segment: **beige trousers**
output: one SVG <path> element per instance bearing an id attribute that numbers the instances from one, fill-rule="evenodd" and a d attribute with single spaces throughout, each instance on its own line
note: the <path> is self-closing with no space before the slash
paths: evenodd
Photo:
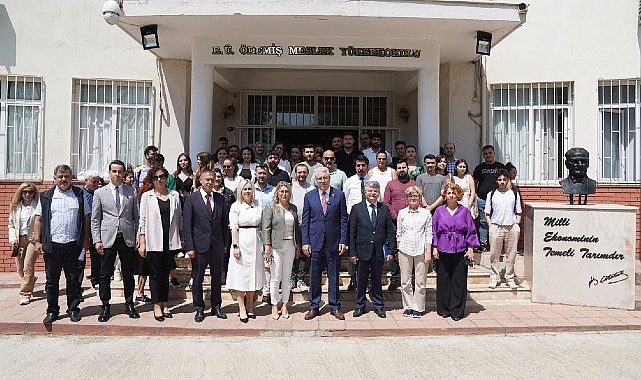
<path id="1" fill-rule="evenodd" d="M 424 254 L 416 256 L 411 256 L 399 251 L 398 258 L 400 268 L 401 282 L 401 289 L 403 305 L 403 309 L 410 309 L 421 312 L 425 312 L 426 294 L 426 279 L 427 269 L 424 263 Z M 413 288 L 412 279 L 414 275 L 415 288 Z"/>
<path id="2" fill-rule="evenodd" d="M 35 275 L 35 265 L 38 255 L 35 249 L 35 246 L 29 242 L 29 238 L 26 236 L 21 236 L 19 240 L 19 246 L 24 254 L 15 257 L 17 271 L 22 279 L 22 282 L 20 288 L 20 295 L 24 297 L 30 297 L 33 291 L 36 279 Z"/>
<path id="3" fill-rule="evenodd" d="M 494 224 L 489 229 L 490 257 L 492 276 L 498 281 L 500 278 L 500 274 L 499 259 L 502 251 L 504 250 L 506 256 L 505 265 L 505 276 L 506 280 L 515 278 L 514 267 L 520 231 L 520 226 L 516 224 L 509 226 L 501 226 Z"/>

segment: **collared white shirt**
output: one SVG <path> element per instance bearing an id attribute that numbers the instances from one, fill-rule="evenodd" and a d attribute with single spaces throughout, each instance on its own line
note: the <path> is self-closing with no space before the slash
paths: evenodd
<path id="1" fill-rule="evenodd" d="M 74 241 L 78 241 L 80 237 L 80 232 L 78 228 L 79 223 L 77 219 L 78 214 L 79 203 L 71 187 L 68 191 L 62 192 L 57 185 L 52 196 L 51 207 L 50 233 L 53 242 L 62 244 Z M 35 209 L 35 215 L 42 216 L 42 207 L 40 201 Z M 85 214 L 90 214 L 90 209 L 88 212 L 86 199 L 83 196 L 85 210 Z"/>
<path id="2" fill-rule="evenodd" d="M 206 207 L 207 205 L 207 201 L 208 193 L 203 190 L 202 187 L 199 190 L 202 199 L 205 205 Z M 212 213 L 214 209 L 213 192 L 213 190 L 211 194 L 209 194 L 211 207 Z"/>
<path id="3" fill-rule="evenodd" d="M 28 221 L 31 215 L 31 214 L 33 207 L 30 205 L 25 205 L 25 204 L 21 202 L 20 209 L 20 221 L 19 234 L 20 236 L 24 235 L 28 235 L 29 226 Z M 35 201 L 32 200 L 32 205 Z"/>
<path id="4" fill-rule="evenodd" d="M 298 213 L 299 223 L 302 223 L 302 215 L 304 204 L 304 198 L 306 193 L 315 189 L 313 186 L 306 182 L 302 185 L 299 184 L 297 180 L 292 183 L 292 193 L 291 202 L 297 207 Z"/>
<path id="5" fill-rule="evenodd" d="M 400 209 L 397 220 L 397 233 L 398 249 L 403 253 L 410 256 L 418 256 L 425 253 L 426 244 L 432 244 L 432 219 L 431 212 L 424 208 L 420 207 L 416 210 L 412 210 L 408 207 Z"/>
<path id="6" fill-rule="evenodd" d="M 359 203 L 364 199 L 362 194 L 361 183 L 369 181 L 370 176 L 366 174 L 361 182 L 361 180 L 357 173 L 346 180 L 343 186 L 343 192 L 345 193 L 348 215 L 351 211 L 351 208 L 355 205 Z"/>

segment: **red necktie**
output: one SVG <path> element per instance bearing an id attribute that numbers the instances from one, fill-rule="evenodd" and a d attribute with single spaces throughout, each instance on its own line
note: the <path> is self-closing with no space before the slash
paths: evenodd
<path id="1" fill-rule="evenodd" d="M 212 207 L 210 199 L 211 198 L 211 194 L 207 194 L 206 197 L 206 202 L 207 210 L 210 215 L 212 214 Z"/>
<path id="2" fill-rule="evenodd" d="M 323 214 L 326 215 L 327 213 L 327 205 L 328 207 L 327 198 L 327 194 L 328 193 L 324 192 L 322 194 L 322 206 Z"/>

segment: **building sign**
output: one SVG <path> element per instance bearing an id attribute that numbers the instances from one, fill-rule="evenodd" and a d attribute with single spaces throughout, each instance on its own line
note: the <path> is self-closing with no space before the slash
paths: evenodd
<path id="1" fill-rule="evenodd" d="M 536 204 L 532 204 L 532 219 L 528 211 L 528 220 L 526 224 L 526 241 L 532 238 L 532 300 L 536 302 L 546 302 L 634 309 L 634 291 L 635 219 L 635 208 L 615 205 L 595 205 L 581 206 L 557 205 L 557 208 L 551 207 L 538 208 Z"/>
<path id="2" fill-rule="evenodd" d="M 282 55 L 297 56 L 329 56 L 364 57 L 401 58 L 420 58 L 421 49 L 406 49 L 383 47 L 356 47 L 351 45 L 344 47 L 340 46 L 336 48 L 332 46 L 309 46 L 305 45 L 283 46 L 272 43 L 269 45 L 252 45 L 242 44 L 237 48 L 230 44 L 212 46 L 212 55 L 233 55 L 237 53 L 241 55 L 255 55 L 274 56 L 281 57 Z"/>

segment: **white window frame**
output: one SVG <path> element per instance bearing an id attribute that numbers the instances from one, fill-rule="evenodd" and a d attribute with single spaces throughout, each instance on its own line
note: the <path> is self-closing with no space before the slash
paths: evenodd
<path id="1" fill-rule="evenodd" d="M 537 83 L 521 83 L 495 84 L 491 85 L 489 141 L 493 144 L 497 153 L 496 160 L 503 163 L 512 162 L 520 172 L 516 182 L 520 184 L 545 185 L 558 185 L 558 180 L 563 178 L 564 168 L 564 154 L 573 140 L 574 126 L 574 82 L 539 82 Z M 506 138 L 508 146 L 518 146 L 518 150 L 497 146 L 499 142 L 495 140 L 495 129 L 500 121 L 496 117 L 496 112 L 503 112 L 508 111 L 508 118 L 507 122 L 509 134 L 513 135 Z M 517 95 L 527 93 L 519 103 L 517 99 L 516 104 L 510 99 L 495 104 L 494 94 L 496 90 L 515 91 Z M 540 121 L 545 119 L 545 112 L 556 114 L 551 120 L 552 126 L 556 128 L 555 133 L 561 135 L 560 139 L 549 136 L 549 128 L 543 128 Z M 541 100 L 545 91 L 552 91 L 555 100 L 558 93 L 565 102 L 542 103 Z M 517 133 L 510 129 L 514 127 L 528 127 L 526 134 L 527 138 L 521 141 Z M 522 157 L 523 152 L 526 147 L 530 147 L 526 157 Z M 549 168 L 555 168 L 557 173 L 549 174 Z M 524 120 L 526 125 L 517 125 L 520 119 Z M 535 93 L 538 94 L 539 101 L 535 103 Z M 512 114 L 516 115 L 516 121 L 512 120 Z M 568 95 L 563 97 L 564 88 Z M 545 144 L 551 141 L 555 144 Z"/>
<path id="2" fill-rule="evenodd" d="M 624 79 L 622 80 L 600 80 L 598 86 L 599 97 L 598 106 L 598 114 L 599 140 L 598 148 L 599 168 L 598 173 L 600 182 L 623 183 L 641 183 L 641 79 Z M 604 151 L 605 145 L 605 120 L 609 118 L 611 126 L 614 119 L 613 114 L 620 114 L 618 138 L 619 143 L 615 149 L 617 158 L 613 158 L 613 152 L 608 153 Z M 614 94 L 613 88 L 620 90 L 622 86 L 630 86 L 634 89 L 633 98 L 626 102 L 616 101 L 612 98 L 620 99 L 621 92 Z M 618 177 L 606 176 L 606 160 L 618 159 L 617 167 Z M 633 140 L 628 145 L 622 143 L 629 137 Z M 607 103 L 600 100 L 607 97 L 612 100 Z M 630 112 L 635 114 L 630 118 Z M 611 134 L 618 133 L 610 130 Z"/>
<path id="3" fill-rule="evenodd" d="M 106 177 L 108 176 L 108 164 L 111 160 L 118 159 L 135 168 L 142 160 L 144 149 L 153 142 L 155 93 L 152 81 L 135 80 L 82 79 L 74 79 L 72 104 L 73 108 L 73 118 L 71 164 L 73 171 L 78 178 L 82 178 L 86 170 L 96 170 Z M 124 141 L 126 156 L 117 154 L 120 142 L 118 138 L 120 124 L 118 119 L 121 109 L 147 110 L 147 120 L 142 120 L 144 131 L 133 132 L 137 136 L 138 132 L 148 136 L 140 141 L 133 141 L 131 147 Z M 81 124 L 83 109 L 89 110 L 102 109 L 103 114 L 110 119 L 103 124 L 109 126 L 109 131 L 103 136 L 97 137 L 94 133 L 94 138 L 102 138 L 102 142 L 96 145 L 107 151 L 99 151 L 95 156 L 102 156 L 103 160 L 99 157 L 94 158 L 98 163 L 92 162 L 89 154 L 80 154 L 81 151 L 89 152 L 89 128 Z M 128 102 L 120 103 L 118 99 L 118 88 L 127 87 L 127 97 L 135 99 L 134 103 Z M 98 86 L 111 86 L 111 101 L 99 101 L 98 96 L 106 97 L 105 91 L 100 96 Z M 87 86 L 89 91 L 94 85 L 97 89 L 94 95 L 95 99 L 82 99 L 82 86 Z M 143 91 L 143 97 L 147 96 L 147 102 L 138 103 L 138 95 L 135 90 L 139 88 L 144 88 L 148 92 Z M 138 114 L 133 119 L 138 120 Z"/>
<path id="4" fill-rule="evenodd" d="M 0 180 L 32 180 L 36 181 L 42 179 L 43 165 L 42 147 L 43 141 L 44 109 L 45 87 L 44 82 L 40 76 L 5 75 L 0 77 Z M 37 167 L 34 172 L 26 173 L 22 172 L 18 173 L 9 173 L 7 168 L 8 164 L 8 128 L 14 127 L 9 125 L 9 107 L 16 106 L 38 107 L 38 119 L 36 136 L 37 140 L 35 143 L 37 144 L 36 150 L 37 154 L 36 163 Z M 9 82 L 23 83 L 24 88 L 28 84 L 40 83 L 40 99 L 9 99 Z M 21 152 L 22 159 L 24 160 L 24 152 Z"/>

